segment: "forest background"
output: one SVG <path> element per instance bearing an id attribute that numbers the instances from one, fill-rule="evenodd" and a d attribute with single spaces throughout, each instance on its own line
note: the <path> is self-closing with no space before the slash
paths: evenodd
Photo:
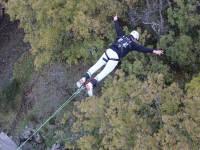
<path id="1" fill-rule="evenodd" d="M 31 48 L 20 57 L 13 68 L 13 75 L 10 83 L 1 89 L 0 102 L 0 126 L 2 130 L 17 139 L 26 125 L 36 129 L 71 95 L 76 91 L 75 83 L 90 66 L 95 63 L 109 45 L 115 40 L 116 36 L 112 17 L 118 13 L 120 24 L 126 34 L 136 28 L 140 34 L 139 44 L 152 48 L 164 50 L 164 55 L 159 56 L 134 52 L 123 58 L 114 73 L 110 75 L 95 88 L 95 97 L 89 97 L 83 92 L 54 118 L 39 132 L 43 139 L 42 149 L 49 147 L 56 141 L 60 141 L 65 148 L 80 149 L 149 149 L 200 149 L 200 143 L 200 27 L 200 3 L 196 0 L 158 0 L 102 0 L 27 0 L 0 0 L 1 5 L 5 6 L 5 11 L 10 17 L 11 21 L 20 20 L 19 27 L 25 31 L 24 42 L 29 43 Z M 34 143 L 31 147 L 37 149 L 38 145 Z"/>

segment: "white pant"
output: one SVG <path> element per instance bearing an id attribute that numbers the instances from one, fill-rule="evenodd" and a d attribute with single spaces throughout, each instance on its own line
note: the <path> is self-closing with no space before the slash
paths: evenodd
<path id="1" fill-rule="evenodd" d="M 91 67 L 88 71 L 90 74 L 91 76 L 94 73 L 104 65 L 105 65 L 104 69 L 95 77 L 99 83 L 99 81 L 100 81 L 107 76 L 110 72 L 114 70 L 114 69 L 117 65 L 119 61 L 113 60 L 108 60 L 108 62 L 104 61 L 103 58 L 107 60 L 107 58 L 105 54 L 105 52 L 101 57 L 96 63 L 96 64 Z M 115 52 L 111 49 L 107 49 L 106 52 L 108 57 L 114 59 L 119 59 L 119 58 L 116 52 Z"/>

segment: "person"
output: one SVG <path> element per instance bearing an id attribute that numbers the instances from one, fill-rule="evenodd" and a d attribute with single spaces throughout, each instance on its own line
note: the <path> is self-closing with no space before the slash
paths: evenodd
<path id="1" fill-rule="evenodd" d="M 126 56 L 129 52 L 135 50 L 139 52 L 148 53 L 153 53 L 159 55 L 163 54 L 163 50 L 155 50 L 148 48 L 145 47 L 141 45 L 136 44 L 136 41 L 139 40 L 139 34 L 137 31 L 133 30 L 128 37 L 125 34 L 120 27 L 118 20 L 118 15 L 114 16 L 114 22 L 117 35 L 117 37 L 114 43 L 107 49 L 96 63 L 85 73 L 84 74 L 80 80 L 76 83 L 78 88 L 80 88 L 95 72 L 103 66 L 105 65 L 104 69 L 91 81 L 85 85 L 86 89 L 87 89 L 87 93 L 91 96 L 93 95 L 93 87 L 104 78 L 112 71 L 114 70 L 114 69 L 117 65 L 120 59 L 121 59 Z"/>

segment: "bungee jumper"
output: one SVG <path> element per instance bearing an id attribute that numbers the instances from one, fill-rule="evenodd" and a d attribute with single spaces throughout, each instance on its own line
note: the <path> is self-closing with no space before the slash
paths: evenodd
<path id="1" fill-rule="evenodd" d="M 112 71 L 114 70 L 120 60 L 121 59 L 126 56 L 129 52 L 135 50 L 139 52 L 148 53 L 153 53 L 159 55 L 163 54 L 163 50 L 155 50 L 148 48 L 145 47 L 141 45 L 136 44 L 136 41 L 139 40 L 139 34 L 137 31 L 133 30 L 128 37 L 125 34 L 120 27 L 118 20 L 118 15 L 114 16 L 114 22 L 117 35 L 117 37 L 114 43 L 107 49 L 96 63 L 85 73 L 84 74 L 80 80 L 76 83 L 78 88 L 80 88 L 84 85 L 86 89 L 89 96 L 92 96 L 93 94 L 93 87 L 104 78 Z M 85 85 L 86 81 L 99 69 L 105 65 L 104 69 L 95 77 Z"/>

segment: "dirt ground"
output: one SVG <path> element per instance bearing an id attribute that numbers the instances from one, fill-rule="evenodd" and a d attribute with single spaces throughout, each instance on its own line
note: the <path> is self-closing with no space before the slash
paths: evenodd
<path id="1" fill-rule="evenodd" d="M 12 78 L 13 74 L 13 69 L 14 65 L 17 60 L 24 52 L 29 50 L 30 48 L 29 44 L 24 43 L 23 41 L 24 37 L 24 33 L 23 29 L 19 28 L 18 29 L 19 21 L 17 21 L 11 22 L 9 16 L 6 14 L 4 14 L 0 20 L 0 90 L 10 83 L 10 79 Z"/>

